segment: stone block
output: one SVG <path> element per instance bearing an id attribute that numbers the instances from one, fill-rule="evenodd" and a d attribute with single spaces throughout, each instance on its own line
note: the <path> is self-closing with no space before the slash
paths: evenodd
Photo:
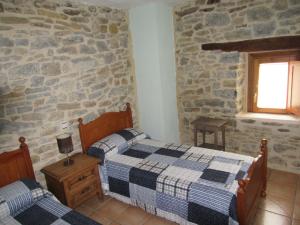
<path id="1" fill-rule="evenodd" d="M 271 22 L 255 24 L 253 26 L 254 35 L 257 37 L 265 36 L 269 36 L 273 34 L 276 28 L 276 24 L 275 21 L 271 21 Z"/>
<path id="2" fill-rule="evenodd" d="M 226 63 L 224 64 L 231 63 L 239 63 L 240 57 L 240 53 L 236 52 L 232 52 L 234 53 L 223 53 L 220 58 L 219 62 L 222 63 Z"/>
<path id="3" fill-rule="evenodd" d="M 236 80 L 224 80 L 223 83 L 223 87 L 231 88 L 235 88 L 236 86 Z"/>
<path id="4" fill-rule="evenodd" d="M 33 108 L 32 106 L 26 106 L 22 107 L 18 107 L 17 110 L 18 113 L 21 114 L 28 112 L 30 112 L 34 109 Z"/>
<path id="5" fill-rule="evenodd" d="M 16 46 L 28 46 L 29 44 L 29 40 L 27 39 L 16 39 L 15 42 Z"/>
<path id="6" fill-rule="evenodd" d="M 235 90 L 215 90 L 214 93 L 217 97 L 221 97 L 227 99 L 235 99 L 237 94 Z"/>
<path id="7" fill-rule="evenodd" d="M 230 18 L 228 14 L 226 13 L 211 13 L 206 16 L 206 25 L 209 26 L 215 27 L 228 25 L 230 22 Z"/>
<path id="8" fill-rule="evenodd" d="M 252 37 L 252 33 L 250 29 L 237 29 L 239 30 L 229 31 L 224 34 L 224 37 L 228 40 L 243 40 L 250 39 Z"/>
<path id="9" fill-rule="evenodd" d="M 200 8 L 196 7 L 192 7 L 185 9 L 181 11 L 177 11 L 176 14 L 181 17 L 183 17 L 187 15 L 194 14 L 192 13 L 198 12 L 196 11 Z"/>
<path id="10" fill-rule="evenodd" d="M 289 0 L 289 3 L 292 5 L 299 5 L 300 3 L 300 1 L 298 0 Z"/>
<path id="11" fill-rule="evenodd" d="M 80 10 L 79 9 L 67 8 L 68 9 L 64 9 L 63 12 L 68 15 L 73 16 L 79 15 L 80 14 Z"/>
<path id="12" fill-rule="evenodd" d="M 69 45 L 73 44 L 82 43 L 84 40 L 82 36 L 76 35 L 72 35 L 74 36 L 71 36 L 63 40 L 63 44 L 65 45 Z"/>
<path id="13" fill-rule="evenodd" d="M 113 34 L 115 34 L 119 32 L 118 26 L 117 25 L 113 23 L 114 24 L 110 24 L 109 27 L 109 32 Z"/>
<path id="14" fill-rule="evenodd" d="M 71 60 L 73 64 L 74 64 L 80 69 L 84 70 L 88 70 L 96 67 L 97 63 L 98 62 L 94 59 L 90 57 L 81 57 L 79 58 L 73 59 Z"/>
<path id="15" fill-rule="evenodd" d="M 204 102 L 205 106 L 216 107 L 224 107 L 224 100 L 216 99 L 206 99 Z"/>
<path id="16" fill-rule="evenodd" d="M 72 17 L 71 20 L 72 21 L 76 23 L 88 23 L 89 21 L 89 19 L 85 17 Z"/>
<path id="17" fill-rule="evenodd" d="M 288 8 L 288 4 L 287 0 L 274 0 L 273 7 L 274 9 L 279 10 L 284 10 Z M 297 0 L 296 0 L 296 1 L 300 2 Z"/>
<path id="18" fill-rule="evenodd" d="M 83 54 L 94 54 L 96 53 L 96 49 L 94 47 L 86 45 L 80 45 L 80 53 Z"/>
<path id="19" fill-rule="evenodd" d="M 273 15 L 273 13 L 268 7 L 262 6 L 257 6 L 259 7 L 254 7 L 247 10 L 247 17 L 249 22 L 265 21 L 270 19 Z"/>
<path id="20" fill-rule="evenodd" d="M 11 47 L 15 44 L 14 43 L 11 39 L 4 37 L 0 37 L 0 48 L 3 47 Z"/>
<path id="21" fill-rule="evenodd" d="M 5 134 L 11 134 L 17 132 L 19 132 L 19 130 L 23 130 L 35 127 L 33 123 L 18 122 L 14 122 L 4 119 L 0 119 L 0 135 Z"/>
<path id="22" fill-rule="evenodd" d="M 296 149 L 297 148 L 288 145 L 282 144 L 274 144 L 273 147 L 274 151 L 278 153 L 280 153 L 288 151 L 295 151 Z"/>
<path id="23" fill-rule="evenodd" d="M 31 87 L 35 87 L 42 86 L 44 82 L 45 78 L 42 76 L 33 76 L 31 79 Z"/>
<path id="24" fill-rule="evenodd" d="M 68 19 L 68 16 L 63 14 L 62 14 L 52 11 L 42 9 L 38 9 L 37 12 L 40 15 L 55 19 L 60 19 L 64 20 Z"/>
<path id="25" fill-rule="evenodd" d="M 300 7 L 296 6 L 298 7 L 294 7 L 282 12 L 278 14 L 278 18 L 281 19 L 288 19 L 294 17 L 298 17 L 300 14 Z"/>
<path id="26" fill-rule="evenodd" d="M 57 40 L 56 42 L 55 38 L 51 37 L 38 37 L 34 39 L 31 43 L 31 48 L 36 49 L 41 49 L 46 48 L 57 47 L 58 45 Z"/>
<path id="27" fill-rule="evenodd" d="M 37 88 L 28 88 L 25 90 L 25 94 L 34 94 L 44 92 L 50 91 L 50 88 L 48 87 L 39 87 Z"/>
<path id="28" fill-rule="evenodd" d="M 60 54 L 68 54 L 72 55 L 77 54 L 77 48 L 73 46 L 64 46 L 64 47 L 57 49 L 56 52 Z"/>
<path id="29" fill-rule="evenodd" d="M 0 15 L 0 24 L 24 24 L 29 23 L 28 19 L 21 17 L 7 17 L 9 16 L 1 17 Z"/>
<path id="30" fill-rule="evenodd" d="M 17 79 L 22 79 L 27 76 L 38 75 L 39 75 L 40 71 L 40 67 L 38 63 L 30 63 L 28 64 L 22 65 L 14 67 L 11 69 L 10 69 L 8 73 L 9 73 L 10 79 L 14 80 Z"/>
<path id="31" fill-rule="evenodd" d="M 5 114 L 4 105 L 0 105 L 0 118 L 4 118 Z"/>
<path id="32" fill-rule="evenodd" d="M 52 63 L 46 63 L 42 64 L 41 68 L 42 74 L 50 76 L 56 76 L 61 74 L 61 68 L 60 63 L 54 62 L 50 62 Z"/>
<path id="33" fill-rule="evenodd" d="M 60 110 L 68 110 L 79 109 L 80 107 L 80 103 L 61 103 L 57 105 L 57 109 Z"/>

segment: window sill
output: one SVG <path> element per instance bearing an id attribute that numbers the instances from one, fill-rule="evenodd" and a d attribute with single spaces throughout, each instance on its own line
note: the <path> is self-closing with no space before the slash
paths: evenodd
<path id="1" fill-rule="evenodd" d="M 259 121 L 277 122 L 281 123 L 296 124 L 300 124 L 300 117 L 286 114 L 287 115 L 279 114 L 260 113 L 256 113 L 244 112 L 242 113 L 236 114 L 236 118 L 239 119 L 251 119 Z"/>

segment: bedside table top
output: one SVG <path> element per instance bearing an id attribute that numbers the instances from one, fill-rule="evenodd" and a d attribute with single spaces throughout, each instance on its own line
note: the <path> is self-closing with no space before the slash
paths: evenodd
<path id="1" fill-rule="evenodd" d="M 63 159 L 59 161 L 45 167 L 41 170 L 41 172 L 56 179 L 60 181 L 60 182 L 72 176 L 77 173 L 81 173 L 84 169 L 95 166 L 97 164 L 99 164 L 100 160 L 94 157 L 89 156 L 85 154 L 79 153 L 73 155 L 70 157 L 73 161 L 74 159 L 74 164 L 65 167 L 63 163 L 65 159 Z"/>

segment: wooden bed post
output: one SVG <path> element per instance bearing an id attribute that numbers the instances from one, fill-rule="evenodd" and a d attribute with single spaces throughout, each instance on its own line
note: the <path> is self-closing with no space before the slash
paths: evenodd
<path id="1" fill-rule="evenodd" d="M 81 143 L 82 149 L 83 151 L 81 152 L 86 153 L 85 150 L 86 150 L 85 147 L 85 141 L 84 143 L 85 138 L 84 137 L 84 133 L 82 129 L 83 125 L 83 119 L 81 118 L 78 119 L 79 125 L 79 131 Z"/>
<path id="2" fill-rule="evenodd" d="M 106 112 L 104 113 L 94 120 L 84 124 L 82 118 L 78 118 L 79 126 L 79 131 L 82 149 L 82 153 L 87 153 L 88 148 L 94 143 L 107 136 L 113 133 L 126 128 L 132 128 L 133 126 L 132 112 L 131 110 L 130 103 L 126 103 L 126 109 L 122 111 L 116 112 Z"/>
<path id="3" fill-rule="evenodd" d="M 23 158 L 24 156 L 24 161 L 26 165 L 29 178 L 34 179 L 35 181 L 35 176 L 34 171 L 32 165 L 32 161 L 30 155 L 28 145 L 25 143 L 26 139 L 22 136 L 18 139 L 20 143 L 20 147 L 19 147 L 22 152 Z"/>
<path id="4" fill-rule="evenodd" d="M 130 103 L 126 103 L 126 112 L 128 113 L 129 123 L 130 127 L 133 127 L 132 112 L 131 108 Z"/>
<path id="5" fill-rule="evenodd" d="M 261 142 L 260 149 L 261 147 L 261 153 L 263 157 L 263 187 L 261 194 L 262 197 L 266 197 L 267 180 L 267 164 L 268 156 L 267 143 L 268 143 L 266 139 L 262 139 Z"/>
<path id="6" fill-rule="evenodd" d="M 255 214 L 255 212 L 258 202 L 259 197 L 266 197 L 267 177 L 267 161 L 268 157 L 267 140 L 262 138 L 260 146 L 260 153 L 258 157 L 254 160 L 248 171 L 248 176 L 244 179 L 238 181 L 239 186 L 237 192 L 237 208 L 238 220 L 240 225 L 248 225 Z"/>

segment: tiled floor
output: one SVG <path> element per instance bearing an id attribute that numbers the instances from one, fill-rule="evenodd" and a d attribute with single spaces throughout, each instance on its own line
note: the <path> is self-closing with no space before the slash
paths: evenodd
<path id="1" fill-rule="evenodd" d="M 261 200 L 261 202 L 257 210 L 253 225 L 300 225 L 300 176 L 293 174 L 274 170 L 270 170 L 268 174 L 268 180 L 267 197 Z M 105 197 L 104 200 L 100 201 L 96 198 L 89 200 L 79 207 L 77 210 L 99 222 L 105 225 L 176 225 L 174 223 L 149 214 L 138 208 L 130 206 L 109 197 Z"/>

